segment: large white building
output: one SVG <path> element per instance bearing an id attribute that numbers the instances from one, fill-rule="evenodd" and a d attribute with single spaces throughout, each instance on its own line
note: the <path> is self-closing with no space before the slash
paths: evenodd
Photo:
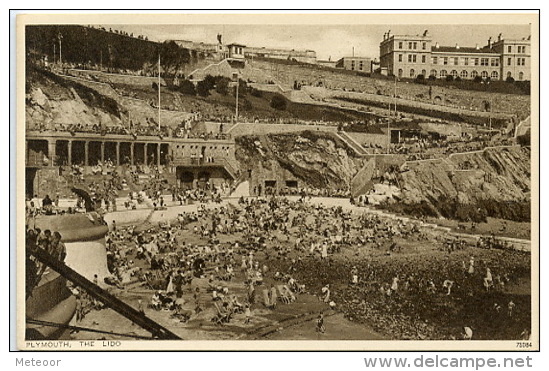
<path id="1" fill-rule="evenodd" d="M 428 77 L 445 78 L 449 75 L 463 79 L 473 79 L 478 76 L 484 79 L 505 80 L 510 77 L 516 80 L 530 80 L 530 37 L 521 39 L 504 39 L 501 33 L 494 43 L 490 37 L 486 46 L 481 47 L 477 45 L 473 47 L 461 46 L 457 43 L 453 46 L 441 46 L 433 41 L 427 31 L 420 35 L 392 35 L 390 31 L 384 34 L 380 47 L 380 67 L 390 75 L 394 75 L 402 78 L 416 78 L 419 74 Z"/>

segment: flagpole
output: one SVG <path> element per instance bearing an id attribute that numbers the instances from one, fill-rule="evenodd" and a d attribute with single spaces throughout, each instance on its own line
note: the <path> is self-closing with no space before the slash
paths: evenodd
<path id="1" fill-rule="evenodd" d="M 160 86 L 161 86 L 160 79 L 160 54 L 159 52 L 158 61 L 158 128 L 160 132 L 161 125 L 160 118 L 161 112 L 160 103 L 161 105 Z"/>

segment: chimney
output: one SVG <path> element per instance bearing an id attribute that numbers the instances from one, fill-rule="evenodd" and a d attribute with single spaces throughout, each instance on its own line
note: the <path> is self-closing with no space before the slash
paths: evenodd
<path id="1" fill-rule="evenodd" d="M 435 44 L 435 48 L 438 49 L 439 49 L 439 44 L 437 41 Z"/>
<path id="2" fill-rule="evenodd" d="M 478 42 L 475 47 L 477 51 L 478 50 L 480 49 Z"/>
<path id="3" fill-rule="evenodd" d="M 502 37 L 502 33 L 501 32 L 498 36 L 498 42 L 501 41 Z"/>
<path id="4" fill-rule="evenodd" d="M 460 47 L 456 42 L 455 47 L 457 49 L 461 48 Z"/>
<path id="5" fill-rule="evenodd" d="M 492 39 L 493 38 L 489 37 L 488 42 L 488 48 L 491 49 L 492 45 Z"/>

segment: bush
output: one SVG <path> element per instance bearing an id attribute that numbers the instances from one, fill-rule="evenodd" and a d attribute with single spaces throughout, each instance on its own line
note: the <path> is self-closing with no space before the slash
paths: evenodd
<path id="1" fill-rule="evenodd" d="M 279 94 L 277 94 L 272 97 L 270 105 L 273 108 L 279 110 L 285 110 L 287 106 L 287 102 L 285 98 L 281 95 Z"/>
<path id="2" fill-rule="evenodd" d="M 481 83 L 483 81 L 482 77 L 481 77 L 477 75 L 474 79 L 473 81 L 476 83 Z"/>
<path id="3" fill-rule="evenodd" d="M 182 84 L 181 82 L 180 90 L 183 94 L 190 95 L 196 95 L 196 92 L 194 84 L 191 81 L 187 80 L 183 80 Z"/>
<path id="4" fill-rule="evenodd" d="M 447 75 L 446 77 L 446 81 L 448 82 L 452 82 L 454 79 L 455 78 L 451 75 Z"/>
<path id="5" fill-rule="evenodd" d="M 456 82 L 460 82 L 462 80 L 460 76 L 456 76 L 456 78 L 454 79 Z"/>
<path id="6" fill-rule="evenodd" d="M 215 88 L 218 93 L 222 95 L 227 95 L 228 93 L 228 89 L 229 79 L 225 77 L 222 77 L 217 80 Z"/>
<path id="7" fill-rule="evenodd" d="M 205 80 L 198 82 L 196 88 L 196 92 L 199 96 L 206 97 L 210 95 L 209 90 L 210 83 Z"/>
<path id="8" fill-rule="evenodd" d="M 158 92 L 158 84 L 155 82 L 153 82 L 152 85 L 152 89 L 156 92 Z"/>
<path id="9" fill-rule="evenodd" d="M 515 81 L 516 80 L 512 77 L 510 76 L 506 78 L 506 82 L 509 83 L 514 83 Z"/>
<path id="10" fill-rule="evenodd" d="M 262 97 L 262 91 L 258 89 L 252 88 L 250 90 L 250 94 L 255 97 Z"/>
<path id="11" fill-rule="evenodd" d="M 208 91 L 214 88 L 216 84 L 217 79 L 214 77 L 208 74 L 209 75 L 206 75 L 203 81 L 205 88 L 207 88 Z M 198 84 L 197 87 L 198 89 Z"/>
<path id="12" fill-rule="evenodd" d="M 431 75 L 427 78 L 431 81 L 435 81 L 436 79 L 437 78 L 433 75 Z"/>
<path id="13" fill-rule="evenodd" d="M 420 74 L 416 76 L 415 81 L 417 83 L 425 83 L 425 76 L 422 74 Z"/>

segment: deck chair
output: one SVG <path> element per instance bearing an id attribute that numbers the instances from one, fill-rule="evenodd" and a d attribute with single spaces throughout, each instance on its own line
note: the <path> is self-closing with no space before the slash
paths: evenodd
<path id="1" fill-rule="evenodd" d="M 287 285 L 283 285 L 283 288 L 286 295 L 287 296 L 290 298 L 291 302 L 292 302 L 296 301 L 296 297 L 295 295 L 292 291 Z"/>
<path id="2" fill-rule="evenodd" d="M 282 285 L 277 285 L 276 288 L 279 296 L 282 303 L 287 304 L 291 303 L 291 299 L 290 297 L 286 295 L 284 288 Z"/>

